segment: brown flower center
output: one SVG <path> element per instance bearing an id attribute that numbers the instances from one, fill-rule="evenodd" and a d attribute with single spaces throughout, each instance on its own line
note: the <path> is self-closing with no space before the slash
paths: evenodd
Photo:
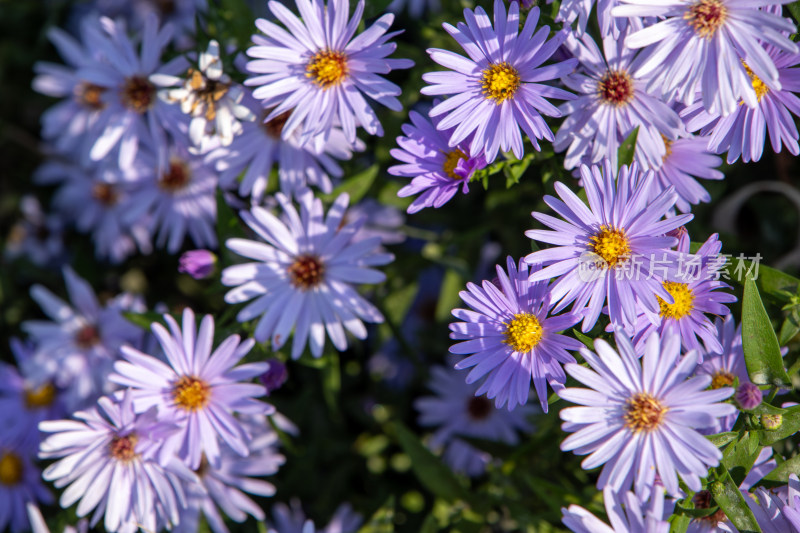
<path id="1" fill-rule="evenodd" d="M 597 88 L 598 93 L 602 101 L 607 104 L 619 107 L 629 103 L 634 98 L 634 84 L 632 79 L 626 71 L 608 71 L 601 79 L 598 83 Z"/>
<path id="2" fill-rule="evenodd" d="M 727 8 L 721 0 L 699 0 L 690 6 L 684 15 L 684 18 L 693 29 L 698 36 L 707 39 L 711 39 L 719 28 L 726 20 L 728 13 Z"/>
<path id="3" fill-rule="evenodd" d="M 109 452 L 112 458 L 118 461 L 125 463 L 129 462 L 136 457 L 135 447 L 138 441 L 138 436 L 133 433 L 123 436 L 117 436 L 113 437 L 109 446 Z"/>
<path id="4" fill-rule="evenodd" d="M 93 325 L 86 325 L 79 330 L 74 337 L 74 341 L 77 346 L 82 349 L 87 349 L 99 343 L 100 341 L 100 336 L 98 331 Z"/>
<path id="5" fill-rule="evenodd" d="M 184 188 L 188 185 L 191 180 L 191 173 L 188 166 L 184 161 L 177 159 L 171 159 L 167 169 L 162 175 L 158 184 L 160 188 L 169 192 L 175 192 Z"/>
<path id="6" fill-rule="evenodd" d="M 211 392 L 210 386 L 204 381 L 192 376 L 183 376 L 174 384 L 172 393 L 175 403 L 184 410 L 193 411 L 204 408 L 210 400 Z"/>
<path id="7" fill-rule="evenodd" d="M 106 89 L 97 85 L 87 82 L 83 82 L 75 87 L 75 98 L 81 105 L 94 110 L 99 110 L 104 108 L 105 104 L 102 100 L 102 95 L 105 93 Z"/>
<path id="8" fill-rule="evenodd" d="M 121 97 L 123 105 L 137 113 L 142 114 L 149 110 L 155 102 L 156 96 L 156 88 L 146 77 L 140 76 L 133 76 L 126 79 L 122 90 Z"/>
<path id="9" fill-rule="evenodd" d="M 297 288 L 303 290 L 307 290 L 315 287 L 321 283 L 323 279 L 325 269 L 324 265 L 318 257 L 310 255 L 304 255 L 298 257 L 293 264 L 287 268 L 292 284 Z"/>
<path id="10" fill-rule="evenodd" d="M 625 404 L 623 419 L 627 427 L 636 433 L 643 431 L 653 431 L 659 427 L 668 408 L 662 405 L 658 400 L 647 393 L 643 392 L 639 392 L 628 398 Z"/>
<path id="11" fill-rule="evenodd" d="M 117 191 L 115 189 L 111 184 L 103 183 L 97 183 L 92 186 L 92 197 L 105 207 L 112 207 L 117 203 L 118 197 Z"/>
<path id="12" fill-rule="evenodd" d="M 467 407 L 467 412 L 471 419 L 476 420 L 484 420 L 490 415 L 492 408 L 492 403 L 484 396 L 473 396 L 468 400 Z"/>
<path id="13" fill-rule="evenodd" d="M 275 139 L 280 139 L 283 129 L 291 114 L 291 111 L 287 111 L 266 122 L 262 118 L 262 126 L 267 135 Z M 264 117 L 268 116 L 269 112 L 268 111 L 264 113 Z"/>

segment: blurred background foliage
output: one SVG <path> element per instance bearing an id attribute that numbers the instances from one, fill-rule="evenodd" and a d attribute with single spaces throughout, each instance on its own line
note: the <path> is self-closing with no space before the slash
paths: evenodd
<path id="1" fill-rule="evenodd" d="M 413 400 L 429 393 L 425 387 L 431 365 L 444 364 L 449 344 L 450 309 L 461 305 L 458 293 L 467 282 L 494 278 L 494 264 L 530 253 L 531 243 L 522 232 L 534 226 L 531 211 L 548 211 L 542 195 L 552 194 L 555 180 L 577 189 L 577 180 L 562 168 L 563 159 L 545 142 L 542 152 L 529 151 L 523 160 L 500 163 L 492 175 L 471 184 L 468 196 L 459 194 L 442 209 L 426 209 L 405 219 L 406 242 L 389 247 L 397 259 L 385 269 L 389 281 L 375 288 L 372 298 L 387 316 L 387 323 L 372 329 L 369 339 L 340 354 L 329 351 L 317 361 L 306 354 L 298 361 L 288 361 L 289 381 L 268 399 L 301 429 L 298 437 L 282 435 L 287 464 L 271 480 L 278 488 L 276 497 L 261 502 L 266 510 L 274 502 L 299 497 L 309 515 L 323 525 L 341 502 L 348 501 L 367 518 L 368 531 L 460 532 L 511 531 L 539 532 L 560 531 L 560 508 L 575 502 L 602 515 L 601 495 L 595 490 L 596 472 L 584 472 L 577 457 L 558 450 L 562 438 L 555 404 L 550 414 L 533 416 L 536 430 L 517 447 L 472 441 L 496 457 L 485 476 L 472 480 L 449 473 L 423 445 L 427 431 L 417 425 Z M 35 194 L 46 207 L 53 190 L 34 186 L 30 175 L 43 159 L 38 136 L 40 114 L 54 102 L 30 89 L 35 61 L 61 61 L 45 34 L 51 26 L 68 26 L 74 2 L 63 0 L 0 0 L 0 247 L 6 248 L 23 194 Z M 711 233 L 720 232 L 725 254 L 761 255 L 763 265 L 779 265 L 791 275 L 800 272 L 799 234 L 800 207 L 785 194 L 763 193 L 750 198 L 737 213 L 730 213 L 725 200 L 752 183 L 779 182 L 797 191 L 798 163 L 790 154 L 767 151 L 759 164 L 724 166 L 725 180 L 703 182 L 713 198 L 710 204 L 697 206 L 688 228 L 693 241 L 704 241 Z M 430 46 L 460 51 L 440 23 L 462 21 L 461 8 L 474 6 L 474 2 L 443 0 L 443 11 L 414 20 L 401 13 L 392 28 L 403 29 L 395 56 L 414 59 L 415 68 L 390 74 L 389 78 L 403 87 L 404 112 L 379 111 L 386 133 L 383 138 L 364 138 L 368 149 L 343 165 L 346 177 L 340 189 L 405 210 L 411 200 L 395 196 L 403 183 L 385 172 L 394 163 L 389 153 L 410 109 L 424 110 L 431 103 L 419 94 L 422 73 L 436 69 L 424 50 Z M 72 266 L 104 297 L 126 290 L 143 294 L 150 309 L 163 302 L 171 312 L 187 306 L 216 316 L 221 336 L 234 332 L 250 333 L 251 325 L 239 325 L 222 299 L 224 291 L 218 280 L 198 281 L 177 272 L 178 257 L 161 252 L 133 257 L 117 267 L 96 261 L 90 237 L 71 232 L 65 236 Z M 20 322 L 43 316 L 28 291 L 37 282 L 64 296 L 63 280 L 59 268 L 40 268 L 23 259 L 11 260 L 2 256 L 0 268 L 0 359 L 10 362 L 9 338 L 22 335 Z M 198 37 L 199 44 L 211 37 L 235 42 L 240 51 L 247 47 L 255 14 L 264 15 L 265 1 L 251 6 L 243 0 L 211 0 L 207 36 Z M 400 358 L 392 371 L 403 376 L 387 381 L 369 358 L 383 349 L 395 350 Z M 220 225 L 225 233 L 238 226 L 233 212 L 220 213 Z M 389 2 L 368 0 L 367 21 L 379 15 Z M 250 357 L 289 357 L 260 345 Z M 263 526 L 250 521 L 242 525 L 231 524 L 234 531 L 263 531 Z M 543 6 L 543 21 L 551 24 L 558 2 Z M 781 317 L 777 301 L 766 300 L 774 318 Z M 727 228 L 714 222 L 727 216 L 734 222 Z M 58 521 L 68 522 L 73 514 L 62 510 Z M 733 286 L 740 299 L 742 286 Z M 549 120 L 554 130 L 560 121 Z"/>

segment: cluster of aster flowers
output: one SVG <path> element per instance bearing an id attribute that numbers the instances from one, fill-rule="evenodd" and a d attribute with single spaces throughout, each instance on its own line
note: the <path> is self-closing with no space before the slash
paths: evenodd
<path id="1" fill-rule="evenodd" d="M 180 271 L 220 283 L 236 333 L 215 339 L 215 318 L 184 308 L 181 317 L 161 313 L 148 330 L 137 325 L 148 309 L 142 296 L 128 293 L 102 299 L 70 266 L 62 266 L 69 303 L 39 284 L 29 294 L 47 318 L 22 322 L 25 338 L 11 343 L 18 364 L 0 366 L 0 530 L 47 530 L 38 505 L 72 506 L 87 528 L 101 523 L 108 532 L 198 531 L 202 520 L 216 533 L 228 533 L 227 521 L 268 520 L 252 496 L 271 497 L 277 489 L 264 479 L 284 464 L 274 426 L 294 427 L 262 400 L 288 379 L 282 362 L 252 362 L 256 342 L 287 360 L 344 352 L 390 314 L 364 286 L 383 283 L 394 255 L 382 246 L 402 241 L 402 214 L 369 202 L 351 206 L 348 192 L 333 193 L 346 161 L 367 148 L 363 136 L 384 136 L 379 112 L 402 112 L 401 89 L 386 76 L 415 65 L 395 56 L 392 12 L 363 23 L 366 0 L 295 0 L 294 9 L 275 0 L 265 2 L 269 17 L 255 19 L 251 46 L 240 49 L 231 41 L 200 38 L 205 1 L 175 2 L 169 15 L 112 1 L 95 3 L 81 18 L 74 35 L 57 28 L 47 32 L 64 63 L 37 63 L 34 90 L 60 100 L 42 115 L 43 163 L 33 177 L 36 185 L 54 186 L 50 211 L 28 197 L 7 254 L 45 266 L 71 262 L 61 236 L 70 227 L 91 236 L 98 261 L 117 264 L 158 249 L 181 257 Z M 667 532 L 679 499 L 694 505 L 690 526 L 696 530 L 736 530 L 710 486 L 723 480 L 724 452 L 707 436 L 737 432 L 756 417 L 764 383 L 748 372 L 741 333 L 728 306 L 738 300 L 719 274 L 725 267 L 719 235 L 704 235 L 695 247 L 687 229 L 693 206 L 712 199 L 698 179 L 721 180 L 721 163 L 761 159 L 768 134 L 774 152 L 800 153 L 794 116 L 800 115 L 800 48 L 790 37 L 798 29 L 782 12 L 789 0 L 561 0 L 552 31 L 532 2 L 493 0 L 491 8 L 464 9 L 462 21 L 442 26 L 461 51 L 432 48 L 426 51 L 439 70 L 422 74 L 421 95 L 433 98 L 408 112 L 386 173 L 405 181 L 395 191 L 411 213 L 444 206 L 468 186 L 551 146 L 579 182 L 556 181 L 542 202 L 554 213 L 532 212 L 536 227 L 523 232 L 535 251 L 506 260 L 459 293 L 464 307 L 452 310 L 448 366 L 430 366 L 432 396 L 417 397 L 418 426 L 433 429 L 427 443 L 455 473 L 477 478 L 489 470 L 494 458 L 469 439 L 515 446 L 536 429 L 530 417 L 557 407 L 565 436 L 560 449 L 584 457 L 581 467 L 596 472 L 609 524 L 576 504 L 563 509 L 563 524 L 574 532 Z M 777 464 L 768 445 L 753 441 L 751 469 L 735 491 L 763 531 L 800 531 L 800 485 L 794 473 L 782 492 L 755 486 Z M 296 502 L 274 505 L 269 533 L 314 533 L 315 525 Z M 344 504 L 322 532 L 347 533 L 358 531 L 362 519 Z M 438 2 L 410 1 L 411 14 L 438 9 Z M 779 427 L 766 411 L 762 430 Z M 395 0 L 388 11 L 399 12 L 406 2 Z M 593 12 L 600 35 L 590 33 Z"/>

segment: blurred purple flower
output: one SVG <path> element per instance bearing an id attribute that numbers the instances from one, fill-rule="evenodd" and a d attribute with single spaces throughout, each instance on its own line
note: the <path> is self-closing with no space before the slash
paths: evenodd
<path id="1" fill-rule="evenodd" d="M 266 395 L 268 396 L 273 392 L 281 387 L 288 380 L 288 373 L 286 365 L 282 361 L 272 358 L 265 361 L 268 363 L 269 367 L 264 373 L 259 376 L 259 379 L 266 389 Z"/>
<path id="2" fill-rule="evenodd" d="M 217 257 L 213 252 L 204 249 L 192 250 L 184 252 L 179 259 L 179 263 L 178 272 L 187 273 L 195 279 L 203 279 L 209 277 L 215 269 L 217 261 Z"/>

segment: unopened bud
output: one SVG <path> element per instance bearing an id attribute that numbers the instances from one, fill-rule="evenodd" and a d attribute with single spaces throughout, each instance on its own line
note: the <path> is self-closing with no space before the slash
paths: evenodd
<path id="1" fill-rule="evenodd" d="M 216 255 L 210 251 L 201 249 L 202 250 L 191 250 L 186 252 L 180 257 L 178 270 L 183 273 L 187 273 L 195 279 L 203 279 L 209 276 L 214 270 L 217 259 Z"/>
<path id="2" fill-rule="evenodd" d="M 761 404 L 762 400 L 762 391 L 754 384 L 750 382 L 742 382 L 736 390 L 734 398 L 739 405 L 743 410 L 751 410 Z"/>
<path id="3" fill-rule="evenodd" d="M 766 429 L 771 431 L 778 430 L 782 425 L 782 414 L 762 414 L 761 417 L 761 425 Z"/>
<path id="4" fill-rule="evenodd" d="M 268 395 L 281 387 L 288 377 L 287 369 L 284 363 L 277 359 L 270 359 L 268 362 L 269 366 L 268 370 L 259 377 L 260 380 L 266 389 Z"/>

